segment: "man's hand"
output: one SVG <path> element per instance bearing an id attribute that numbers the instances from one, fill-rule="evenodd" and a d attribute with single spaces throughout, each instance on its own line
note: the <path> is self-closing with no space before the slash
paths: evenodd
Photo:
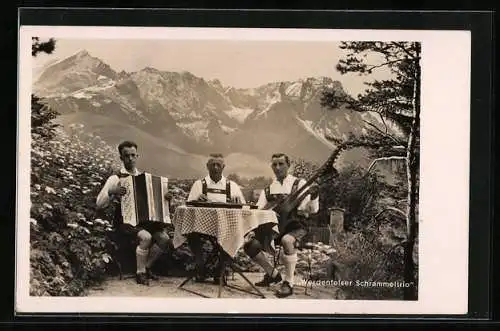
<path id="1" fill-rule="evenodd" d="M 319 186 L 315 184 L 313 184 L 309 189 L 310 198 L 311 200 L 315 200 L 319 195 Z"/>
<path id="2" fill-rule="evenodd" d="M 201 202 L 207 202 L 208 200 L 208 199 L 207 195 L 203 194 L 201 194 L 198 198 L 197 200 Z"/>
<path id="3" fill-rule="evenodd" d="M 255 236 L 255 232 L 253 231 L 251 231 L 245 235 L 244 238 L 244 242 L 246 243 L 253 239 Z"/>
<path id="4" fill-rule="evenodd" d="M 109 193 L 109 194 L 118 196 L 119 198 L 127 193 L 127 189 L 124 187 L 120 185 L 117 185 L 115 188 L 110 190 Z"/>
<path id="5" fill-rule="evenodd" d="M 171 201 L 172 197 L 173 197 L 172 194 L 173 193 L 168 192 L 166 194 L 165 192 L 164 198 L 165 200 L 170 201 Z"/>
<path id="6" fill-rule="evenodd" d="M 240 197 L 238 196 L 234 196 L 236 197 L 233 197 L 230 199 L 231 203 L 237 204 L 241 204 L 242 202 Z"/>

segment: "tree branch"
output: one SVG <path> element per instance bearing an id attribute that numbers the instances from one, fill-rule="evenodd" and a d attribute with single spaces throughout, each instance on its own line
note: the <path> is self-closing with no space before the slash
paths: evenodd
<path id="1" fill-rule="evenodd" d="M 413 60 L 415 59 L 415 55 L 411 54 L 407 49 L 397 42 L 392 42 L 391 44 L 397 47 L 403 51 Z"/>
<path id="2" fill-rule="evenodd" d="M 373 69 L 379 68 L 393 64 L 405 60 L 403 59 L 397 59 L 395 60 L 386 62 L 379 65 L 371 65 L 371 67 L 368 66 L 370 65 L 367 65 L 368 69 L 367 68 L 368 73 L 372 73 L 370 72 L 374 70 Z"/>
<path id="3" fill-rule="evenodd" d="M 386 123 L 381 113 L 377 112 L 377 113 L 379 116 L 381 120 L 384 125 L 385 129 L 385 134 L 388 134 L 388 128 Z"/>
<path id="4" fill-rule="evenodd" d="M 390 157 L 386 157 L 378 158 L 372 161 L 372 162 L 368 168 L 365 175 L 366 176 L 368 175 L 376 163 L 378 161 L 384 159 L 399 159 L 406 160 L 406 157 L 404 156 L 392 156 Z"/>
<path id="5" fill-rule="evenodd" d="M 398 140 L 394 137 L 391 135 L 387 133 L 384 133 L 382 130 L 372 123 L 363 119 L 362 120 L 362 121 L 374 128 L 376 129 L 376 131 L 380 133 L 384 136 L 390 139 L 396 143 L 396 144 L 401 145 L 402 143 L 402 142 Z"/>

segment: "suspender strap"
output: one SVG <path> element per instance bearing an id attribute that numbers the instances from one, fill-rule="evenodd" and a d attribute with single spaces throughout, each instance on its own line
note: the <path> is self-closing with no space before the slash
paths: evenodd
<path id="1" fill-rule="evenodd" d="M 231 198 L 231 189 L 230 180 L 226 180 L 226 201 L 229 202 L 230 202 Z"/>
<path id="2" fill-rule="evenodd" d="M 266 187 L 264 191 L 265 192 L 266 200 L 268 201 L 272 201 L 269 199 L 273 199 L 273 198 L 270 192 L 270 185 Z M 293 184 L 291 189 L 290 194 L 294 192 L 298 189 L 298 187 L 300 180 L 299 178 L 296 178 Z"/>
<path id="3" fill-rule="evenodd" d="M 207 184 L 205 178 L 203 178 L 201 182 L 202 182 L 202 194 L 206 195 L 207 193 Z"/>
<path id="4" fill-rule="evenodd" d="M 114 206 L 114 213 L 113 224 L 115 228 L 116 228 L 122 224 L 123 224 L 123 216 L 121 212 L 121 202 L 118 200 Z M 132 175 L 124 173 L 120 171 L 118 171 L 113 174 L 115 175 L 120 179 L 125 178 Z"/>
<path id="5" fill-rule="evenodd" d="M 298 188 L 298 183 L 299 185 L 300 179 L 298 178 L 296 178 L 291 189 L 291 193 L 295 192 Z"/>
<path id="6" fill-rule="evenodd" d="M 202 185 L 202 193 L 206 195 L 208 193 L 226 194 L 226 201 L 230 203 L 231 195 L 231 188 L 230 181 L 226 179 L 226 187 L 224 191 L 224 189 L 208 188 L 205 178 L 201 179 Z"/>
<path id="7" fill-rule="evenodd" d="M 270 186 L 267 186 L 265 189 L 265 196 L 267 201 L 270 201 L 271 197 L 270 192 Z"/>

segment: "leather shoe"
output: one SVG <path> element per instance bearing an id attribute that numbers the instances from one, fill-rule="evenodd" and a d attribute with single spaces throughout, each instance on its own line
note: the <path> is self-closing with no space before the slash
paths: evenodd
<path id="1" fill-rule="evenodd" d="M 275 283 L 278 283 L 282 281 L 282 277 L 280 273 L 278 271 L 278 273 L 275 277 L 271 277 L 270 275 L 266 273 L 264 276 L 263 280 L 259 281 L 260 282 L 255 283 L 255 286 L 260 287 L 267 287 Z"/>
<path id="2" fill-rule="evenodd" d="M 147 273 L 137 273 L 136 276 L 136 280 L 137 284 L 139 284 L 149 286 L 149 280 L 146 274 Z"/>
<path id="3" fill-rule="evenodd" d="M 281 286 L 279 290 L 275 293 L 278 298 L 282 298 L 287 297 L 293 294 L 293 289 L 290 285 L 288 281 L 284 281 Z"/>
<path id="4" fill-rule="evenodd" d="M 146 274 L 149 279 L 154 280 L 159 280 L 159 276 L 155 275 L 157 274 L 151 273 L 153 272 L 149 269 L 146 269 Z"/>

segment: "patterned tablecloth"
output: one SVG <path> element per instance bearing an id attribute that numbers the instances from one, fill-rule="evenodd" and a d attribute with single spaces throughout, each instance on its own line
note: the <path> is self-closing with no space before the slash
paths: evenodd
<path id="1" fill-rule="evenodd" d="M 215 237 L 222 248 L 229 255 L 234 258 L 239 248 L 243 247 L 245 234 L 263 224 L 270 223 L 274 223 L 277 225 L 272 229 L 278 232 L 278 221 L 275 212 L 270 210 L 243 209 L 216 208 L 179 206 L 176 209 L 172 222 L 175 228 L 173 244 L 176 249 L 186 241 L 185 235 L 194 232 L 198 232 Z"/>

